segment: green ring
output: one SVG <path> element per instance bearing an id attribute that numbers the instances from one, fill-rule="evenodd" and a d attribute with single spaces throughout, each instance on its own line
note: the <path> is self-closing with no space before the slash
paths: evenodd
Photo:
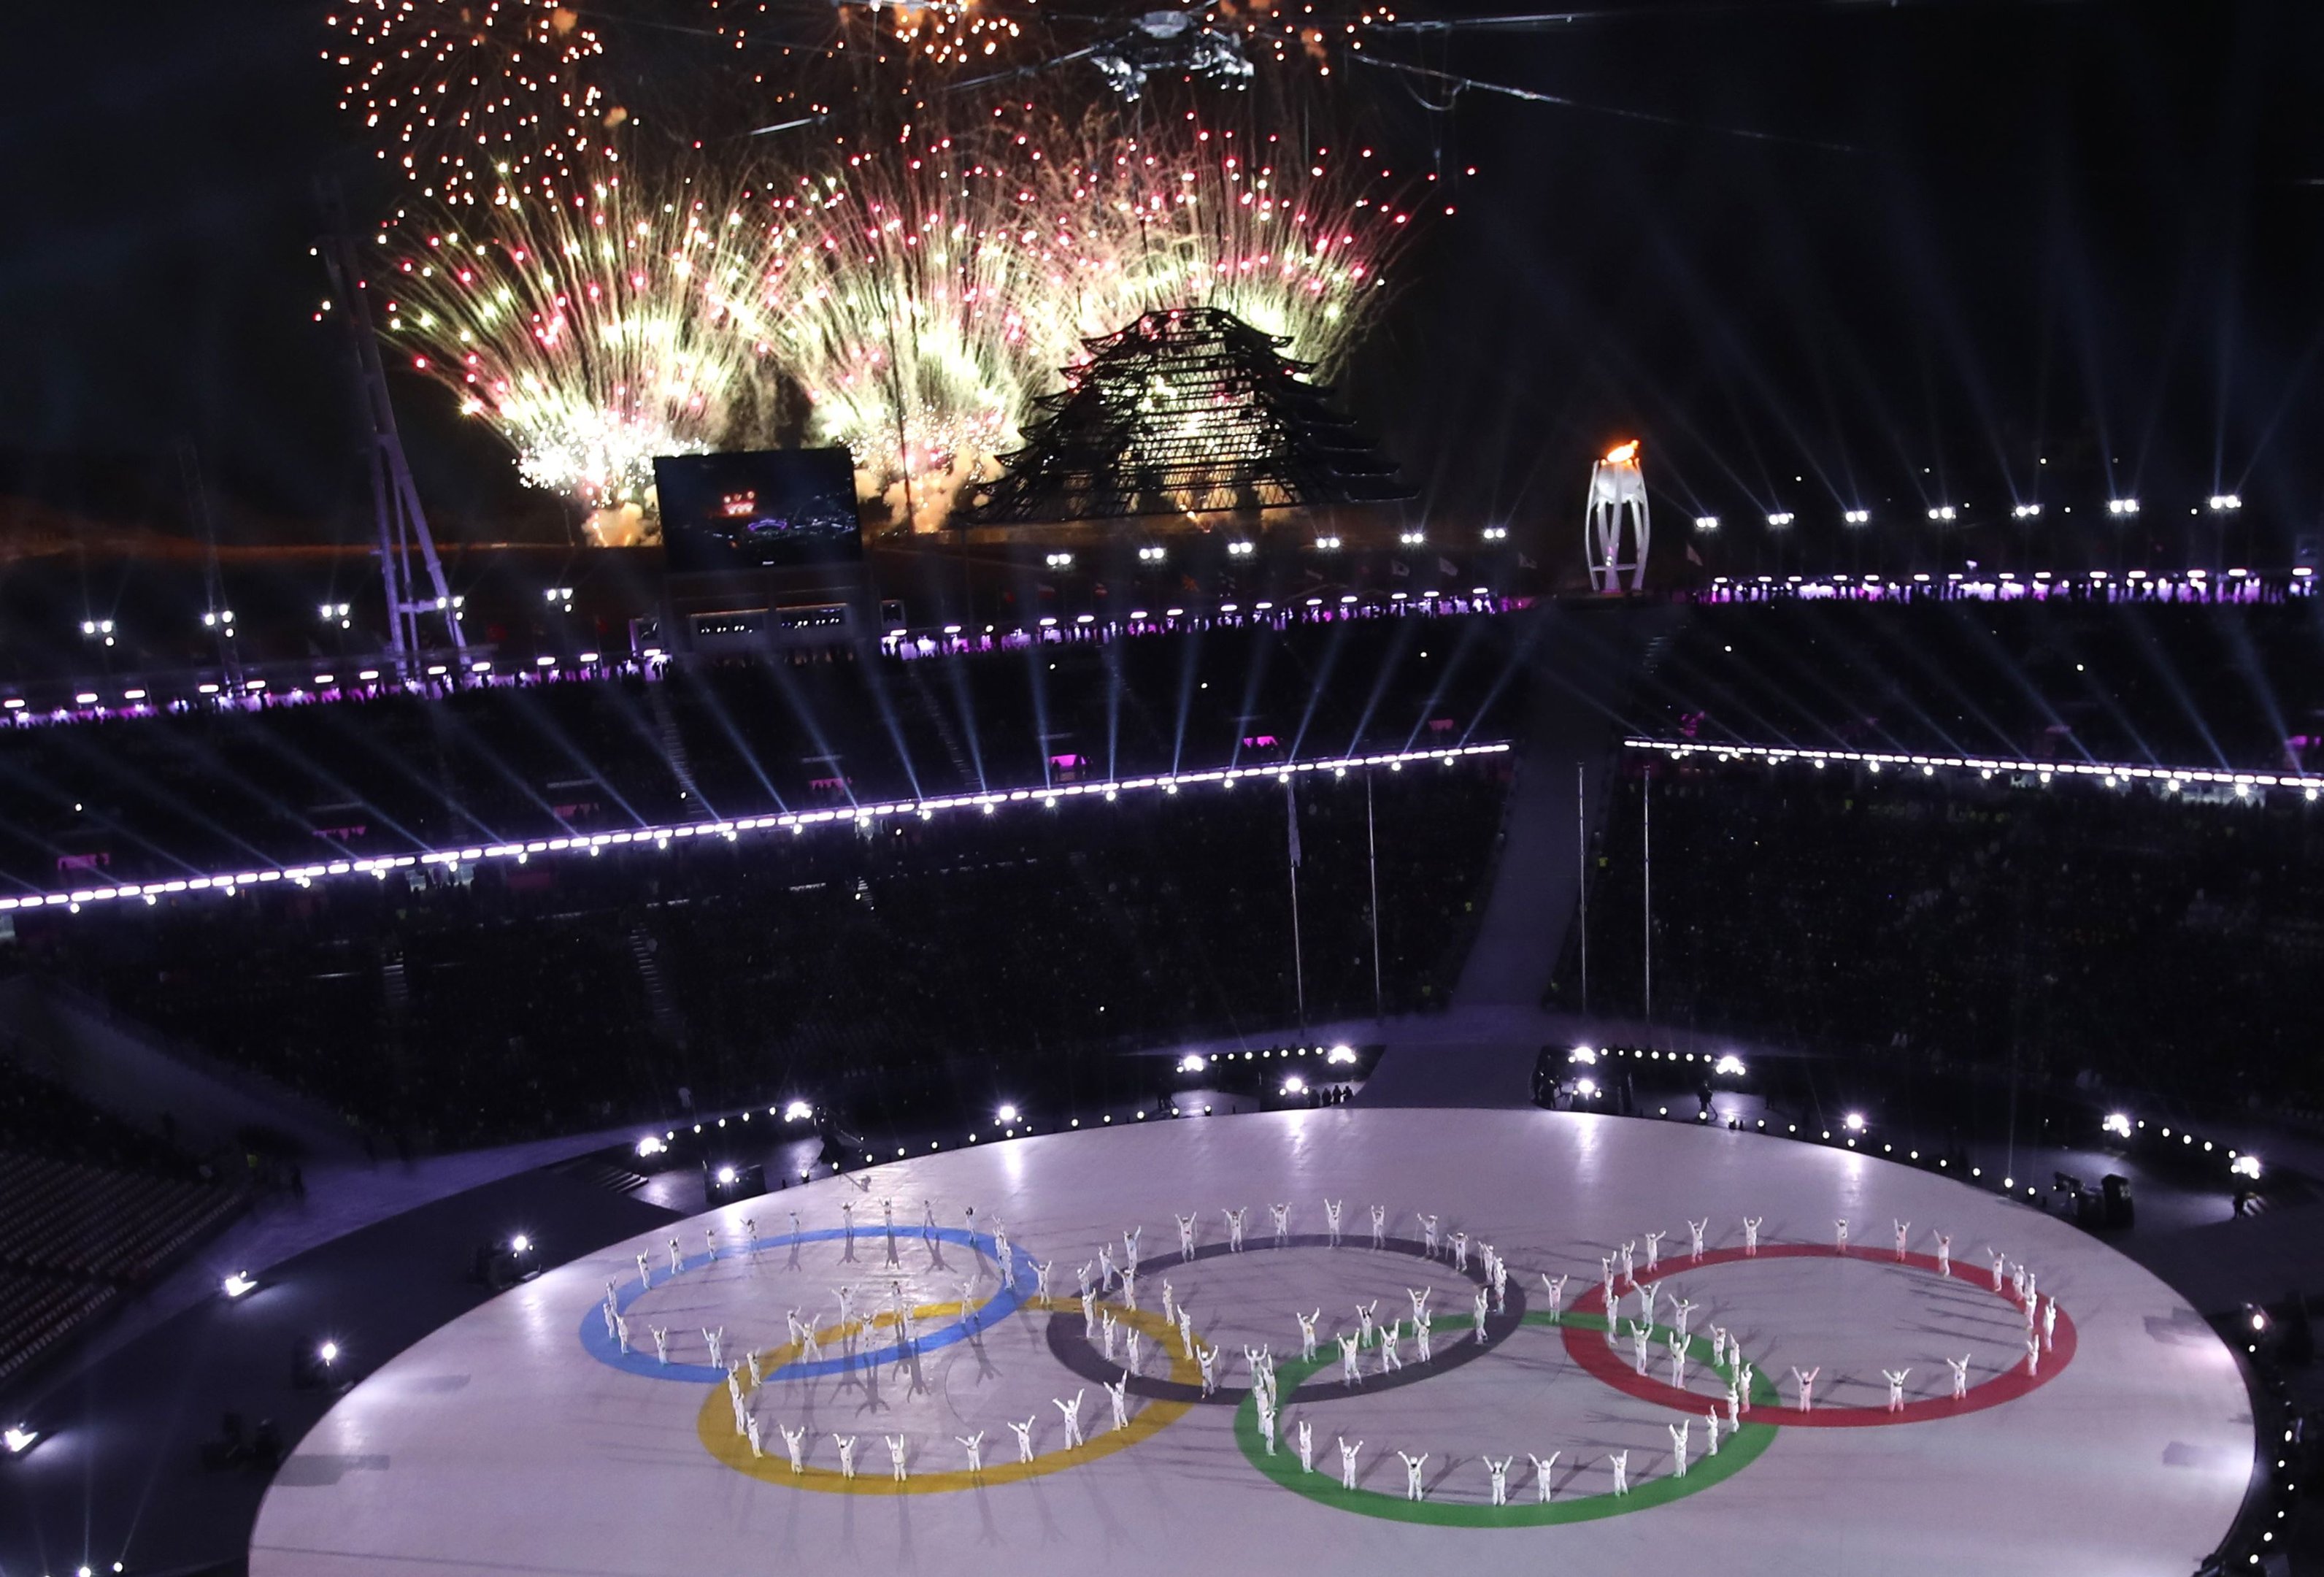
<path id="1" fill-rule="evenodd" d="M 1563 1499 L 1491 1506 L 1448 1501 L 1413 1500 L 1371 1489 L 1344 1489 L 1332 1473 L 1302 1471 L 1295 1451 L 1268 1454 L 1259 1431 L 1255 1398 L 1247 1395 L 1236 1412 L 1235 1435 L 1248 1461 L 1276 1483 L 1320 1504 L 1379 1518 L 1423 1525 L 1474 1527 L 1522 1527 L 1591 1520 L 1656 1508 L 1712 1487 L 1750 1465 L 1777 1436 L 1775 1425 L 1745 1423 L 1726 1439 L 1717 1454 L 1694 1458 L 1684 1479 L 1668 1475 L 1645 1480 L 1620 1496 L 1607 1492 Z M 1281 1388 L 1286 1408 L 1301 1383 L 1335 1360 L 1321 1358 L 1283 1361 Z M 1524 1315 L 1524 1324 L 1606 1331 L 1604 1316 L 1533 1312 Z M 1700 1336 L 1688 1337 L 1689 1355 L 1731 1380 L 1732 1370 L 1711 1359 L 1709 1344 Z M 1779 1407 L 1780 1397 L 1765 1376 L 1755 1372 L 1752 1391 L 1754 1404 Z M 1475 1323 L 1469 1315 L 1448 1315 L 1434 1323 L 1437 1331 L 1467 1330 Z M 1658 1325 L 1651 1333 L 1665 1342 L 1675 1333 Z"/>

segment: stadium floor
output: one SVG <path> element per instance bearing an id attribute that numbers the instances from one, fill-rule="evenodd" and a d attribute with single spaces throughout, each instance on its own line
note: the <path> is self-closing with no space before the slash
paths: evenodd
<path id="1" fill-rule="evenodd" d="M 1565 1113 L 1337 1109 L 1039 1136 L 906 1160 L 726 1208 L 581 1258 L 470 1312 L 383 1365 L 309 1433 L 265 1496 L 250 1553 L 256 1577 L 370 1572 L 738 1573 L 797 1563 L 973 1574 L 1047 1556 L 1157 1574 L 1197 1565 L 1369 1572 L 1538 1571 L 1546 1562 L 1712 1563 L 1723 1572 L 2183 1573 L 2223 1536 L 2245 1493 L 2255 1451 L 2246 1396 L 2231 1354 L 2178 1294 L 2104 1244 L 2054 1219 L 1941 1177 L 1845 1151 L 1731 1132 Z M 1120 1376 L 1084 1324 L 1073 1270 L 1142 1226 L 1135 1301 L 1117 1284 L 1097 1300 L 1144 1349 L 1118 1431 L 1103 1381 Z M 2029 1266 L 2061 1311 L 2050 1347 L 2029 1377 L 2019 1306 L 1993 1289 L 1987 1247 Z M 1375 1343 L 1349 1388 L 1333 1339 L 1371 1301 L 1406 1320 L 1396 1372 Z M 1757 1373 L 1738 1428 L 1705 1445 L 1730 1373 L 1711 1356 L 1712 1327 L 1730 1332 Z M 1628 1241 L 1655 1310 L 1625 1282 L 1620 1346 L 1606 1341 L 1600 1262 Z M 1268 1452 L 1243 1351 L 1267 1343 L 1279 1363 L 1283 1441 Z M 1218 1360 L 1215 1397 L 1160 1315 L 1164 1280 Z M 753 1456 L 705 1334 L 762 1370 L 735 1382 L 765 1455 Z M 1510 1266 L 1506 1300 L 1472 1330 L 1482 1241 Z M 1408 1294 L 1433 1289 L 1434 1357 L 1418 1360 Z M 1677 1302 L 1692 1305 L 1678 1394 L 1669 1348 Z M 1296 1313 L 1319 1310 L 1320 1363 L 1303 1363 Z M 1199 1213 L 1197 1258 L 1182 1263 L 1174 1213 Z M 1068 1447 L 1058 1400 L 1078 1394 L 1086 1444 Z M 1247 1208 L 1246 1252 L 1228 1252 L 1222 1208 Z M 1816 1369 L 1815 1411 L 1797 1413 L 1793 1369 Z M 1328 1247 L 1323 1199 L 1345 1200 L 1343 1246 Z M 1903 1413 L 1890 1413 L 1883 1370 L 1909 1369 Z M 1970 1393 L 1956 1405 L 1946 1360 L 1968 1354 Z M 818 1351 L 802 1352 L 787 1325 L 791 1310 L 818 1331 Z M 1439 1255 L 1422 1255 L 1420 1211 L 1441 1217 Z M 1358 1443 L 1354 1489 L 1342 1489 L 1339 1438 Z M 1289 1242 L 1277 1248 L 1267 1205 L 1289 1201 Z M 1301 1471 L 1293 1432 L 1312 1425 L 1314 1472 Z M 1426 1456 L 1416 1504 L 1398 1452 Z M 1507 1461 L 1507 1506 L 1492 1505 L 1490 1461 Z M 781 1430 L 800 1430 L 804 1472 L 791 1472 Z M 1652 1319 L 1644 1377 L 1628 1322 Z M 855 1437 L 855 1479 L 842 1477 L 836 1437 Z M 1709 1219 L 1702 1260 L 1692 1259 L 1687 1219 Z M 1764 1217 L 1757 1255 L 1744 1252 L 1743 1215 Z M 1371 1204 L 1386 1206 L 1386 1247 L 1370 1248 Z M 1952 1276 L 1933 1261 L 1936 1231 L 1951 1234 Z M 1001 1279 L 996 1229 L 1004 1226 L 1017 1277 Z M 611 1282 L 631 1351 L 602 1312 Z M 1685 1421 L 1689 1467 L 1680 1477 L 1672 1427 Z M 1912 1222 L 1911 1259 L 1894 1253 L 1896 1219 Z M 970 1474 L 963 1438 L 981 1435 L 982 1473 Z M 1452 1263 L 1453 1232 L 1470 1233 L 1468 1269 Z M 1833 1219 L 1846 1216 L 1854 1243 L 1837 1255 Z M 1570 1276 L 1554 1310 L 1543 1277 Z M 1029 1464 L 1011 1427 L 1031 1419 Z M 1649 1273 L 1646 1233 L 1667 1233 Z M 915 1311 L 912 1351 L 894 1310 Z"/>

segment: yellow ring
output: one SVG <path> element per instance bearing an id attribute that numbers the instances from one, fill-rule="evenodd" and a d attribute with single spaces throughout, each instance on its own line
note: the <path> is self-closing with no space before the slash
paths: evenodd
<path id="1" fill-rule="evenodd" d="M 733 1431 L 731 1404 L 723 1387 L 713 1386 L 697 1416 L 697 1432 L 708 1453 L 729 1468 L 765 1481 L 824 1492 L 866 1495 L 932 1494 L 990 1487 L 1061 1471 L 1125 1450 L 1174 1423 L 1192 1407 L 1192 1402 L 1148 1399 L 1125 1426 L 1090 1437 L 1082 1445 L 1019 1461 L 990 1463 L 973 1474 L 964 1470 L 916 1474 L 899 1482 L 890 1475 L 844 1477 L 835 1470 L 809 1466 L 794 1474 L 784 1452 L 752 1457 L 747 1436 Z M 1185 1386 L 1200 1383 L 1200 1367 L 1194 1356 L 1178 1345 L 1178 1331 L 1155 1313 L 1103 1304 L 1098 1305 L 1154 1340 L 1171 1358 L 1170 1380 Z M 1029 1311 L 1079 1312 L 1078 1299 L 1028 1297 L 1020 1305 Z M 779 1367 L 797 1355 L 798 1344 L 788 1343 L 765 1354 Z M 915 1315 L 955 1314 L 960 1305 L 947 1303 L 914 1310 Z M 894 1323 L 892 1314 L 875 1316 L 872 1323 Z"/>

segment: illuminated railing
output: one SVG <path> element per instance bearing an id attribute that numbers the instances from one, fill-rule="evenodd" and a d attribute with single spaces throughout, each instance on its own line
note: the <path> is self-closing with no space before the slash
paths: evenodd
<path id="1" fill-rule="evenodd" d="M 48 908 L 79 913 L 86 906 L 201 893 L 228 896 L 276 884 L 310 887 L 318 882 L 362 876 L 383 880 L 395 871 L 441 869 L 500 862 L 525 863 L 535 856 L 598 855 L 606 850 L 650 845 L 661 850 L 711 837 L 734 843 L 746 835 L 788 832 L 798 836 L 816 825 L 870 825 L 900 817 L 931 820 L 939 815 L 966 812 L 991 816 L 1005 808 L 1053 807 L 1066 800 L 1097 798 L 1110 802 L 1127 795 L 1178 793 L 1181 789 L 1267 780 L 1287 782 L 1300 777 L 1434 763 L 1449 766 L 1469 758 L 1505 754 L 1513 748 L 1505 742 L 1346 756 L 1249 768 L 1222 769 L 881 802 L 700 822 L 643 826 L 623 831 L 466 845 L 459 848 L 235 871 L 155 881 L 84 886 L 70 890 L 0 897 L 0 913 Z"/>
<path id="2" fill-rule="evenodd" d="M 2098 780 L 2109 788 L 2145 782 L 2172 792 L 2195 785 L 2226 788 L 2242 795 L 2262 788 L 2299 788 L 2308 799 L 2316 800 L 2324 779 L 2294 774 L 2087 761 L 2036 761 L 2020 758 L 1957 756 L 1781 746 L 1720 744 L 1633 737 L 1623 742 L 1626 749 L 1658 752 L 1674 760 L 1697 757 L 1716 761 L 1860 765 L 1874 772 L 1892 768 L 1933 776 L 1940 771 L 1977 772 L 1984 779 L 2004 773 L 2014 777 L 2032 776 L 2045 783 L 2056 777 Z"/>

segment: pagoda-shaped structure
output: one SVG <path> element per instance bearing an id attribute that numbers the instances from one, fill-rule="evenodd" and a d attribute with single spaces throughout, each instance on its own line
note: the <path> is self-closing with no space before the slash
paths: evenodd
<path id="1" fill-rule="evenodd" d="M 1288 340 L 1263 333 L 1223 309 L 1188 308 L 1148 313 L 1117 333 L 1084 342 L 1090 359 L 1064 370 L 1065 390 L 1037 398 L 1022 448 L 1000 457 L 1003 475 L 973 489 L 966 518 L 973 524 L 994 525 L 1387 503 L 1415 496 L 1392 463 L 1329 401 L 1330 388 L 1309 380 L 1313 366 L 1285 355 Z"/>

